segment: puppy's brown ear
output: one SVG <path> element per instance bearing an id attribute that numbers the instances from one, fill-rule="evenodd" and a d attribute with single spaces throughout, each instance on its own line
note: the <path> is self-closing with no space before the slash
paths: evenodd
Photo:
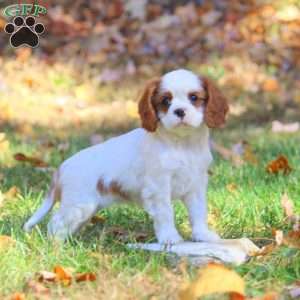
<path id="1" fill-rule="evenodd" d="M 158 123 L 158 119 L 153 105 L 153 99 L 157 93 L 159 88 L 160 80 L 158 79 L 153 79 L 147 83 L 144 89 L 139 98 L 139 100 L 138 109 L 141 120 L 142 126 L 143 128 L 150 132 L 154 132 L 157 128 Z"/>
<path id="2" fill-rule="evenodd" d="M 225 123 L 226 119 L 226 115 L 229 109 L 227 100 L 213 82 L 212 80 L 206 77 L 201 77 L 202 82 L 204 83 L 204 87 L 206 91 L 207 95 L 207 101 L 204 115 L 204 119 L 208 127 L 213 128 L 217 128 L 222 127 Z"/>

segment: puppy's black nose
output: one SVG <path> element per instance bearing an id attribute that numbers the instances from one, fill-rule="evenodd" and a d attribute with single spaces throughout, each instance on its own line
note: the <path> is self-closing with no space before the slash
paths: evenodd
<path id="1" fill-rule="evenodd" d="M 174 112 L 174 114 L 178 116 L 179 118 L 183 119 L 185 115 L 185 111 L 182 109 L 176 109 Z"/>

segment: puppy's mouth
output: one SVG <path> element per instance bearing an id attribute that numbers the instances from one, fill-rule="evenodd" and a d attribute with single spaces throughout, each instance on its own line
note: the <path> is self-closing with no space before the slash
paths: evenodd
<path id="1" fill-rule="evenodd" d="M 190 127 L 191 125 L 187 122 L 185 120 L 181 120 L 179 123 L 177 123 L 176 127 Z"/>

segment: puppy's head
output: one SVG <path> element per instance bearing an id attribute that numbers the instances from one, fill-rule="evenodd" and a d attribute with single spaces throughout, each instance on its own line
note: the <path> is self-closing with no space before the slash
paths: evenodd
<path id="1" fill-rule="evenodd" d="M 185 127 L 198 128 L 204 123 L 211 128 L 221 127 L 225 122 L 225 117 L 228 110 L 227 100 L 211 80 L 205 77 L 200 77 L 189 71 L 180 69 L 166 74 L 161 78 L 151 80 L 146 86 L 140 97 L 139 104 L 139 112 L 142 123 L 142 127 L 151 132 L 154 132 L 158 126 L 162 126 L 167 130 Z"/>

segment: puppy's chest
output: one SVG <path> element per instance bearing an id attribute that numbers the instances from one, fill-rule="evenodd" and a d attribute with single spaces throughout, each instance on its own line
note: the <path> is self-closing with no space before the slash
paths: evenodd
<path id="1" fill-rule="evenodd" d="M 164 167 L 169 173 L 171 181 L 171 191 L 173 197 L 178 197 L 183 195 L 189 191 L 195 188 L 206 173 L 211 159 L 210 160 L 209 154 L 205 155 L 205 153 L 197 153 L 189 152 L 187 153 L 183 152 L 175 151 L 167 153 L 164 162 Z"/>

